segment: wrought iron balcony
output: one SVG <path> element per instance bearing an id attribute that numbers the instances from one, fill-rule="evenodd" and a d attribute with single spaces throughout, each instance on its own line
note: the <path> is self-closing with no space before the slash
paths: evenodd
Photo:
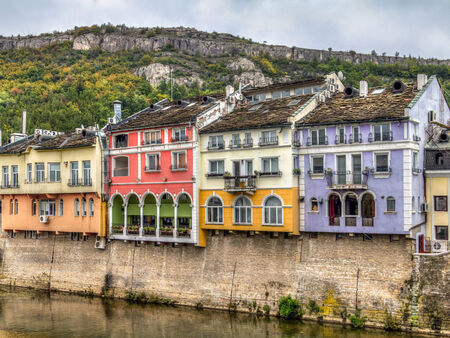
<path id="1" fill-rule="evenodd" d="M 346 144 L 347 142 L 345 134 L 342 138 L 341 135 L 336 135 L 335 142 L 335 144 Z"/>
<path id="2" fill-rule="evenodd" d="M 307 146 L 320 145 L 328 145 L 328 136 L 320 137 L 314 140 L 314 143 L 311 136 L 308 136 L 307 139 Z"/>
<path id="3" fill-rule="evenodd" d="M 68 186 L 80 186 L 81 184 L 81 180 L 77 178 L 73 179 L 69 179 L 68 182 Z"/>
<path id="4" fill-rule="evenodd" d="M 263 146 L 278 145 L 278 136 L 274 136 L 276 137 L 261 137 L 259 140 L 259 146 Z"/>
<path id="5" fill-rule="evenodd" d="M 281 176 L 282 172 L 278 170 L 278 171 L 263 172 L 259 172 L 259 176 L 264 177 L 273 176 L 277 177 Z"/>
<path id="6" fill-rule="evenodd" d="M 378 135 L 376 138 L 372 132 L 369 133 L 368 142 L 374 142 L 389 141 L 393 141 L 393 132 L 391 131 L 388 133 L 383 133 Z M 378 138 L 380 139 L 375 139 Z"/>
<path id="7" fill-rule="evenodd" d="M 294 139 L 292 143 L 293 146 L 296 147 L 300 147 L 301 145 L 301 144 L 300 140 L 296 140 Z"/>
<path id="8" fill-rule="evenodd" d="M 355 135 L 356 134 L 351 133 L 350 136 L 349 140 L 349 144 L 358 143 L 362 143 L 362 133 L 359 133 Z"/>
<path id="9" fill-rule="evenodd" d="M 421 140 L 420 136 L 414 135 L 413 136 L 413 141 L 418 142 L 422 141 Z"/>
<path id="10" fill-rule="evenodd" d="M 234 139 L 236 140 L 231 140 L 229 143 L 229 148 L 232 149 L 241 148 L 242 144 L 241 145 L 241 140 L 239 139 Z"/>
<path id="11" fill-rule="evenodd" d="M 253 147 L 253 139 L 251 138 L 244 138 L 244 140 L 242 146 L 244 148 L 249 148 Z"/>
<path id="12" fill-rule="evenodd" d="M 224 190 L 230 192 L 239 192 L 248 191 L 246 192 L 256 191 L 256 176 L 252 175 L 254 176 L 227 176 L 229 177 L 224 176 Z"/>
<path id="13" fill-rule="evenodd" d="M 213 150 L 224 149 L 225 145 L 223 141 L 219 141 L 221 142 L 208 142 L 208 150 Z"/>
<path id="14" fill-rule="evenodd" d="M 183 136 L 182 135 L 178 136 L 172 137 L 171 142 L 184 142 L 189 140 L 189 137 L 186 135 Z"/>
<path id="15" fill-rule="evenodd" d="M 185 164 L 183 165 L 171 165 L 170 168 L 171 171 L 183 171 L 187 170 L 187 165 Z"/>
<path id="16" fill-rule="evenodd" d="M 369 172 L 368 170 L 365 170 L 361 172 L 343 171 L 336 171 L 334 172 L 330 171 L 326 171 L 325 174 L 328 188 L 333 189 L 367 189 L 367 183 Z"/>
<path id="17" fill-rule="evenodd" d="M 82 186 L 90 186 L 92 185 L 92 181 L 91 177 L 85 177 L 80 180 L 82 181 L 80 181 Z"/>

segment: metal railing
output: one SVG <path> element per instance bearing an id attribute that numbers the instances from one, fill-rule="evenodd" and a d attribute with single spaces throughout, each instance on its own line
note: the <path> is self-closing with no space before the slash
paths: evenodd
<path id="1" fill-rule="evenodd" d="M 328 187 L 338 185 L 342 186 L 349 185 L 349 186 L 354 185 L 367 185 L 368 177 L 369 172 L 365 170 L 361 172 L 343 171 L 336 171 L 332 172 L 328 171 L 325 173 Z"/>
<path id="2" fill-rule="evenodd" d="M 186 164 L 184 165 L 172 165 L 170 166 L 170 170 L 175 171 L 180 171 L 187 170 L 187 166 Z"/>
<path id="3" fill-rule="evenodd" d="M 208 150 L 220 149 L 224 149 L 225 145 L 223 141 L 219 142 L 208 142 Z"/>
<path id="4" fill-rule="evenodd" d="M 351 133 L 350 136 L 349 140 L 349 144 L 358 143 L 362 143 L 362 133 L 355 134 L 357 135 L 356 140 L 353 133 Z"/>
<path id="5" fill-rule="evenodd" d="M 77 179 L 69 179 L 68 182 L 68 186 L 77 186 L 81 185 L 80 179 L 76 178 Z"/>
<path id="6" fill-rule="evenodd" d="M 371 132 L 369 133 L 368 142 L 372 142 L 389 141 L 393 141 L 393 133 L 391 130 L 388 134 L 384 133 L 380 134 L 380 140 L 375 140 L 374 134 Z"/>
<path id="7" fill-rule="evenodd" d="M 235 140 L 231 140 L 229 143 L 229 148 L 232 149 L 237 148 L 241 148 L 242 144 L 241 145 L 241 140 L 239 139 Z"/>
<path id="8" fill-rule="evenodd" d="M 274 145 L 278 145 L 278 136 L 274 136 L 276 137 L 261 137 L 259 140 L 259 146 L 265 146 Z"/>
<path id="9" fill-rule="evenodd" d="M 188 139 L 190 138 L 186 135 L 184 136 L 172 137 L 171 142 L 182 142 L 190 140 Z"/>
<path id="10" fill-rule="evenodd" d="M 421 141 L 421 137 L 416 135 L 413 135 L 413 141 L 420 142 Z"/>
<path id="11" fill-rule="evenodd" d="M 244 138 L 244 140 L 242 146 L 244 148 L 248 148 L 253 147 L 253 139 L 251 138 Z"/>
<path id="12" fill-rule="evenodd" d="M 243 190 L 251 190 L 256 189 L 256 177 L 257 176 L 254 175 L 250 176 L 234 176 L 224 177 L 224 186 L 226 190 L 232 190 L 236 191 Z"/>
<path id="13" fill-rule="evenodd" d="M 322 137 L 317 138 L 317 142 L 315 143 L 312 142 L 312 138 L 313 137 L 309 136 L 307 138 L 307 146 L 318 145 L 328 145 L 328 136 Z"/>
<path id="14" fill-rule="evenodd" d="M 161 170 L 160 165 L 156 165 L 158 166 L 152 166 L 154 167 L 149 166 L 145 166 L 145 172 L 157 172 Z"/>
<path id="15" fill-rule="evenodd" d="M 81 185 L 84 186 L 90 186 L 92 185 L 92 181 L 91 177 L 85 177 L 81 179 Z"/>
<path id="16" fill-rule="evenodd" d="M 279 171 L 263 172 L 259 172 L 259 176 L 281 176 L 281 174 L 282 172 L 278 170 Z"/>

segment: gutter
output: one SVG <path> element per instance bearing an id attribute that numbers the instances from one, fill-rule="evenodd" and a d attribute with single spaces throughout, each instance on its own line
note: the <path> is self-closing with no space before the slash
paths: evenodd
<path id="1" fill-rule="evenodd" d="M 375 119 L 371 119 L 367 120 L 367 119 L 361 120 L 357 120 L 335 121 L 331 122 L 315 123 L 306 123 L 302 124 L 300 123 L 296 123 L 295 127 L 299 128 L 308 127 L 327 125 L 335 125 L 346 124 L 363 123 L 384 122 L 393 121 L 391 122 L 409 120 L 410 118 L 409 116 L 406 116 L 402 117 L 391 118 L 381 119 L 379 118 Z"/>

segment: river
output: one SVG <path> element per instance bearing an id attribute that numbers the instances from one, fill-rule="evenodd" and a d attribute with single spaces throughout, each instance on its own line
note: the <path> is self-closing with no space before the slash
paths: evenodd
<path id="1" fill-rule="evenodd" d="M 207 310 L 199 310 L 183 307 L 175 307 L 131 304 L 121 300 L 108 300 L 57 293 L 49 293 L 18 289 L 0 288 L 0 337 L 149 337 L 308 337 L 342 337 L 353 338 L 414 337 L 404 333 L 390 333 L 372 330 L 354 330 L 337 325 L 321 325 L 314 323 L 280 320 L 273 318 L 259 318 L 249 315 Z"/>

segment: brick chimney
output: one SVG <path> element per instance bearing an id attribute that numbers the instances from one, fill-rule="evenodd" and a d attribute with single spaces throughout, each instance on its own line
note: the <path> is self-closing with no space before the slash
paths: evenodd
<path id="1" fill-rule="evenodd" d="M 418 90 L 421 90 L 426 83 L 427 83 L 428 79 L 426 74 L 418 74 L 417 77 L 417 86 Z"/>

